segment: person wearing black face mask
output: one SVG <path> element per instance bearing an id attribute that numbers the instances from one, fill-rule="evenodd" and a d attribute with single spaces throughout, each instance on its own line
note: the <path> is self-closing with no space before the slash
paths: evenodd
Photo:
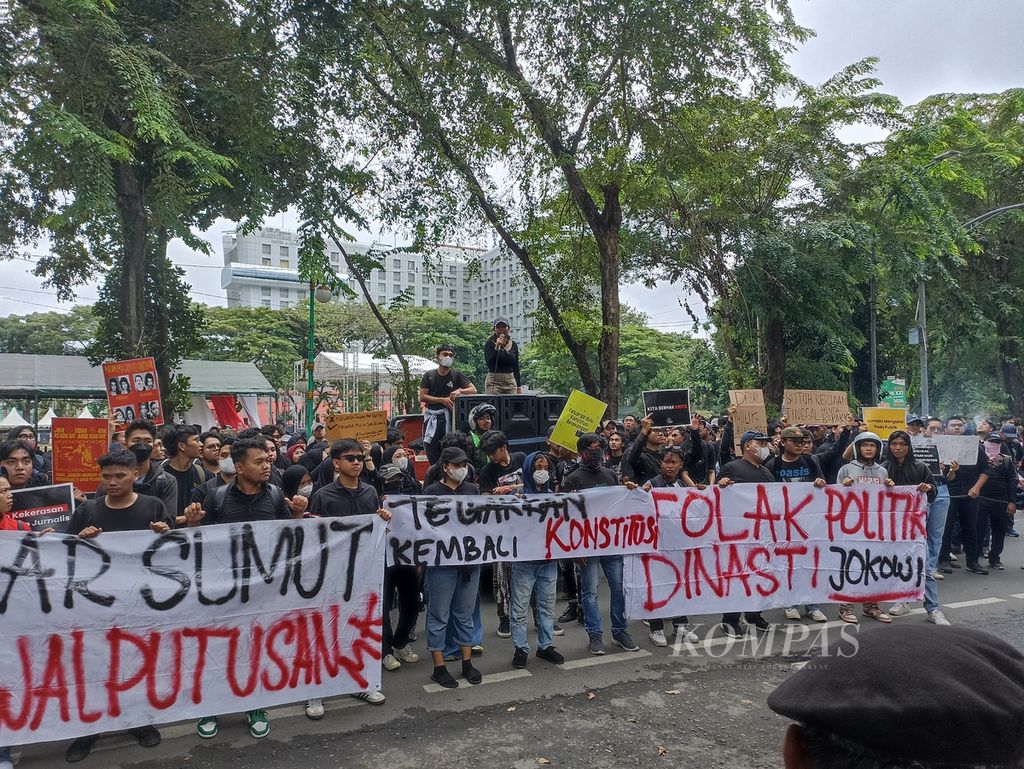
<path id="1" fill-rule="evenodd" d="M 137 420 L 128 425 L 125 431 L 125 448 L 135 456 L 138 466 L 138 479 L 133 486 L 136 493 L 159 498 L 173 521 L 176 515 L 178 505 L 177 498 L 177 483 L 171 476 L 164 472 L 160 464 L 151 462 L 153 446 L 156 436 L 156 427 L 151 421 Z M 103 493 L 102 486 L 97 491 L 97 497 Z"/>

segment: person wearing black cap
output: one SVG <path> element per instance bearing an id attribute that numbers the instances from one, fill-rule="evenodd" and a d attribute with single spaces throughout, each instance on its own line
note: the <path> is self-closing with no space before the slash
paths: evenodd
<path id="1" fill-rule="evenodd" d="M 473 613 L 478 597 L 481 567 L 477 566 L 427 566 L 425 574 L 425 585 L 427 589 L 427 643 L 435 666 L 430 679 L 446 688 L 458 688 L 458 682 L 449 672 L 444 662 L 447 628 L 450 619 L 453 623 L 456 643 L 460 646 L 463 676 L 471 684 L 480 684 L 483 676 L 472 664 L 472 654 L 474 627 Z M 454 446 L 443 449 L 440 459 L 444 475 L 442 480 L 423 489 L 426 496 L 475 496 L 480 494 L 479 487 L 465 481 L 468 470 L 468 458 L 464 451 Z"/>
<path id="2" fill-rule="evenodd" d="M 796 722 L 787 728 L 783 745 L 784 769 L 951 769 L 972 767 L 1005 768 L 1020 767 L 1024 756 L 1024 654 L 1003 641 L 978 630 L 950 627 L 937 632 L 918 625 L 897 627 L 885 634 L 868 633 L 841 640 L 777 687 L 766 699 L 770 710 Z"/>
<path id="3" fill-rule="evenodd" d="M 485 380 L 485 393 L 497 395 L 513 395 L 522 393 L 518 344 L 511 338 L 508 318 L 498 316 L 493 323 L 494 332 L 485 344 L 484 353 L 488 373 Z"/>
<path id="4" fill-rule="evenodd" d="M 725 465 L 721 470 L 718 485 L 723 488 L 736 483 L 745 483 L 772 482 L 774 477 L 764 464 L 770 456 L 769 436 L 759 431 L 749 430 L 742 435 L 740 441 L 741 456 Z M 725 635 L 732 637 L 743 637 L 744 631 L 740 624 L 741 612 L 728 612 L 723 614 L 721 628 Z M 748 624 L 752 625 L 759 631 L 768 631 L 772 626 L 762 615 L 760 611 L 744 612 L 744 618 Z"/>
<path id="5" fill-rule="evenodd" d="M 440 442 L 451 429 L 455 400 L 462 395 L 474 394 L 478 391 L 465 374 L 452 368 L 454 361 L 454 347 L 449 344 L 440 344 L 436 350 L 438 368 L 423 375 L 419 390 L 419 397 L 423 407 L 423 442 L 429 460 L 433 463 L 439 460 L 441 452 Z"/>
<path id="6" fill-rule="evenodd" d="M 913 414 L 908 414 L 906 420 L 907 431 L 913 438 L 922 435 L 925 428 L 925 421 L 920 417 Z"/>

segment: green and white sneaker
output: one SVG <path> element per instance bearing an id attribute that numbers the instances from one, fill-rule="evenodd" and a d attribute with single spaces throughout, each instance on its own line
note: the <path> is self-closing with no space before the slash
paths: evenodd
<path id="1" fill-rule="evenodd" d="M 262 738 L 268 735 L 270 731 L 270 726 L 266 711 L 261 709 L 247 711 L 246 716 L 250 735 L 254 738 Z"/>
<path id="2" fill-rule="evenodd" d="M 210 739 L 214 737 L 218 734 L 219 728 L 218 721 L 216 717 L 211 716 L 200 719 L 197 725 L 197 732 L 200 737 L 206 739 Z"/>

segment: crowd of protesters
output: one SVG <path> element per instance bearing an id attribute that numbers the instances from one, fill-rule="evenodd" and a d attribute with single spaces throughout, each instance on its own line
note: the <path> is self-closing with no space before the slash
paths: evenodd
<path id="1" fill-rule="evenodd" d="M 101 486 L 89 500 L 81 493 L 65 532 L 85 538 L 126 530 L 168 531 L 172 528 L 317 516 L 388 515 L 381 500 L 389 495 L 547 494 L 621 485 L 631 488 L 704 487 L 756 482 L 913 486 L 928 496 L 928 564 L 924 603 L 928 622 L 946 626 L 936 583 L 960 571 L 981 576 L 1003 568 L 1004 537 L 1017 535 L 1013 525 L 1024 452 L 1015 422 L 912 416 L 883 442 L 852 416 L 837 425 L 769 423 L 767 431 L 734 432 L 732 413 L 706 419 L 695 416 L 688 425 L 657 429 L 645 414 L 604 421 L 597 432 L 580 435 L 574 451 L 552 443 L 527 454 L 511 450 L 508 438 L 494 427 L 496 405 L 482 402 L 469 413 L 468 433 L 454 429 L 452 407 L 458 397 L 477 390 L 454 366 L 454 348 L 443 344 L 437 348 L 437 369 L 424 375 L 419 395 L 427 418 L 423 445 L 431 464 L 422 484 L 413 471 L 414 447 L 404 445 L 403 432 L 391 428 L 381 443 L 343 439 L 327 443 L 324 424 L 315 424 L 308 437 L 284 424 L 238 431 L 174 424 L 158 430 L 151 422 L 136 419 L 117 435 L 109 453 L 97 459 Z M 638 651 L 625 610 L 622 556 L 606 555 L 586 559 L 493 564 L 491 579 L 496 617 L 485 622 L 481 606 L 481 566 L 387 566 L 384 582 L 382 666 L 388 672 L 421 662 L 414 647 L 422 613 L 433 682 L 448 689 L 483 679 L 472 660 L 484 651 L 485 625 L 510 644 L 512 668 L 526 668 L 530 655 L 553 665 L 565 661 L 554 640 L 568 632 L 586 632 L 589 654 L 605 655 L 605 632 L 597 595 L 601 573 L 608 586 L 611 643 L 626 651 Z M 50 458 L 37 447 L 35 430 L 27 426 L 12 430 L 0 449 L 0 531 L 25 528 L 11 517 L 11 490 L 50 484 Z M 935 475 L 912 455 L 914 436 L 977 434 L 978 463 L 940 465 Z M 487 350 L 489 393 L 516 393 L 519 387 L 518 350 L 509 337 L 507 320 L 500 318 Z M 676 616 L 668 635 L 664 618 L 645 622 L 648 641 L 655 647 L 700 640 L 688 617 Z M 772 627 L 760 611 L 724 614 L 711 630 L 735 638 Z M 911 612 L 906 602 L 886 606 L 863 604 L 859 616 L 883 623 Z M 827 622 L 826 606 L 785 607 L 786 621 Z M 258 739 L 271 731 L 266 711 L 257 709 L 246 714 L 250 734 Z M 66 750 L 67 761 L 85 759 L 97 737 L 81 737 Z M 159 731 L 148 725 L 132 732 L 143 746 L 159 744 Z M 216 716 L 200 719 L 197 734 L 210 739 L 219 733 Z M 845 623 L 861 621 L 853 606 L 839 605 L 834 612 Z M 311 720 L 325 717 L 323 702 L 310 699 L 304 710 Z M 376 691 L 354 695 L 372 704 L 384 703 L 384 693 Z M 530 649 L 530 624 L 536 628 L 536 648 Z M 559 583 L 565 606 L 555 609 Z M 456 678 L 447 663 L 457 663 Z"/>

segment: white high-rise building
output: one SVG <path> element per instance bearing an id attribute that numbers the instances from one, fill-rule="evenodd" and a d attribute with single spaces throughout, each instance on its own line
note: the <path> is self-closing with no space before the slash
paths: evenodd
<path id="1" fill-rule="evenodd" d="M 410 304 L 452 310 L 464 322 L 492 322 L 497 317 L 508 317 L 515 338 L 525 342 L 532 338 L 535 324 L 529 316 L 538 306 L 536 289 L 519 265 L 501 248 L 483 249 L 446 245 L 437 247 L 430 256 L 377 246 L 375 250 L 384 270 L 375 269 L 367 276 L 366 285 L 375 302 L 386 305 L 405 293 Z M 265 307 L 275 309 L 287 309 L 308 295 L 309 286 L 298 277 L 298 233 L 267 227 L 249 234 L 225 233 L 223 237 L 224 263 L 220 283 L 227 293 L 228 306 Z M 327 250 L 332 268 L 361 297 L 361 289 L 350 275 L 339 252 L 328 243 Z M 375 247 L 358 243 L 346 243 L 349 252 L 365 254 Z"/>

